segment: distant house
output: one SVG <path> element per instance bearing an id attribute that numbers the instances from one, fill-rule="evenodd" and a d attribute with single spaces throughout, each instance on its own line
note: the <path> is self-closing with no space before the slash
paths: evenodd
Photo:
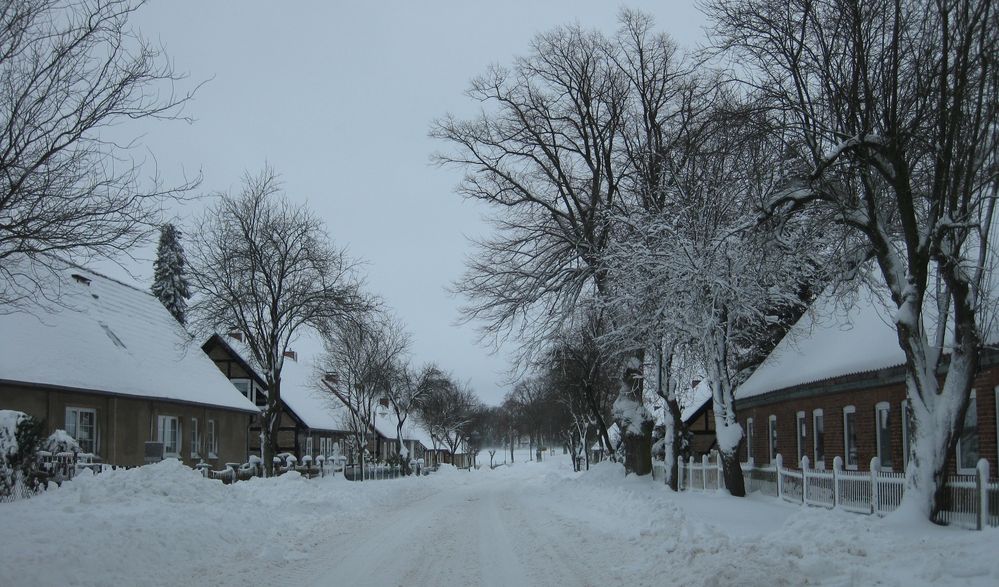
<path id="1" fill-rule="evenodd" d="M 608 436 L 611 446 L 605 448 L 603 438 L 598 435 L 598 440 L 590 447 L 591 455 L 591 461 L 598 462 L 608 457 L 608 455 L 617 449 L 621 442 L 620 428 L 617 423 L 612 423 L 607 430 Z"/>
<path id="2" fill-rule="evenodd" d="M 0 317 L 0 409 L 18 410 L 45 421 L 49 433 L 62 428 L 75 438 L 83 450 L 108 463 L 127 466 L 144 464 L 147 442 L 162 443 L 163 454 L 191 465 L 204 461 L 217 466 L 246 460 L 250 418 L 258 412 L 255 404 L 243 397 L 201 352 L 184 329 L 152 294 L 64 261 L 49 286 L 58 296 L 58 303 L 41 302 L 31 307 L 15 307 Z M 24 262 L 25 270 L 32 271 L 30 263 Z"/>
<path id="3" fill-rule="evenodd" d="M 736 410 L 746 435 L 740 456 L 762 466 L 773 462 L 779 452 L 786 466 L 795 467 L 806 456 L 812 468 L 831 468 L 834 457 L 841 456 L 845 468 L 866 470 L 873 457 L 878 457 L 882 469 L 902 470 L 907 463 L 909 442 L 903 353 L 899 347 L 893 322 L 870 289 L 864 286 L 849 311 L 837 307 L 834 299 L 820 296 L 812 312 L 804 315 L 748 380 L 736 390 Z M 993 470 L 997 470 L 997 422 L 999 411 L 999 353 L 990 349 L 982 353 L 980 371 L 973 382 L 973 397 L 954 456 L 951 472 L 972 472 L 979 458 L 987 458 Z"/>
<path id="4" fill-rule="evenodd" d="M 292 453 L 299 459 L 309 454 L 314 458 L 320 455 L 347 454 L 346 440 L 348 436 L 345 424 L 346 409 L 323 390 L 320 374 L 316 371 L 310 359 L 289 351 L 286 355 L 282 371 L 281 394 L 282 415 L 278 436 L 278 453 Z M 265 380 L 254 364 L 239 332 L 226 335 L 213 335 L 201 347 L 225 376 L 249 399 L 261 407 L 266 406 L 268 389 Z M 250 427 L 250 453 L 260 455 L 260 420 L 256 417 Z"/>
<path id="5" fill-rule="evenodd" d="M 709 453 L 717 447 L 712 395 L 710 386 L 705 379 L 692 381 L 690 392 L 682 400 L 681 420 L 686 427 L 689 441 L 689 456 L 699 459 L 703 455 Z"/>

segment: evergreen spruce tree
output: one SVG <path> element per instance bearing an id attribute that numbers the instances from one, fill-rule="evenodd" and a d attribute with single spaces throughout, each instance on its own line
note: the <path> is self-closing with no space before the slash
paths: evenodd
<path id="1" fill-rule="evenodd" d="M 157 257 L 154 263 L 154 281 L 151 291 L 181 324 L 186 324 L 186 315 L 187 301 L 190 297 L 189 285 L 185 273 L 185 256 L 183 248 L 180 242 L 181 233 L 172 223 L 163 225 L 157 251 Z"/>

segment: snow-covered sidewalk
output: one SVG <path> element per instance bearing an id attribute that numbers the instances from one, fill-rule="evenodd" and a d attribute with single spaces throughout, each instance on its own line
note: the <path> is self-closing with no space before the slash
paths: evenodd
<path id="1" fill-rule="evenodd" d="M 647 479 L 623 478 L 619 466 L 605 463 L 584 474 L 573 473 L 561 455 L 546 461 L 472 472 L 445 470 L 429 477 L 358 483 L 336 478 L 306 480 L 292 475 L 225 486 L 204 479 L 176 462 L 78 480 L 31 500 L 0 506 L 0 585 L 264 585 L 284 583 L 302 585 L 767 585 L 780 584 L 995 585 L 999 579 L 999 532 L 940 528 L 927 524 L 905 525 L 858 515 L 799 507 L 761 496 L 740 500 L 713 494 L 674 494 Z"/>

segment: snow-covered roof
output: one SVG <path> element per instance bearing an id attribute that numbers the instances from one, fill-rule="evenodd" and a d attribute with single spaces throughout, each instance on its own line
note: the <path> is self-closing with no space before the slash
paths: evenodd
<path id="1" fill-rule="evenodd" d="M 888 310 L 867 283 L 859 285 L 855 302 L 845 309 L 835 296 L 827 292 L 821 295 L 757 369 L 736 391 L 736 399 L 743 399 L 790 387 L 842 376 L 878 370 L 903 364 L 905 359 L 899 346 L 895 328 Z"/>
<path id="2" fill-rule="evenodd" d="M 190 336 L 156 298 L 149 293 L 90 270 L 56 260 L 58 278 L 40 269 L 35 277 L 46 281 L 47 290 L 58 294 L 58 304 L 41 300 L 37 306 L 16 308 L 0 317 L 0 380 L 178 401 L 252 412 L 259 410 L 240 393 L 193 341 Z M 23 271 L 34 271 L 28 261 L 20 260 Z"/>
<path id="3" fill-rule="evenodd" d="M 321 380 L 322 376 L 315 366 L 314 357 L 298 354 L 297 358 L 285 357 L 281 372 L 281 400 L 302 422 L 305 426 L 313 430 L 344 431 L 347 407 L 322 388 Z M 264 380 L 262 372 L 245 343 L 227 335 L 218 335 L 228 346 L 230 351 L 234 353 L 253 370 L 259 379 Z"/>
<path id="4" fill-rule="evenodd" d="M 293 411 L 308 428 L 317 430 L 340 431 L 346 430 L 347 408 L 321 386 L 321 376 L 315 367 L 312 358 L 299 355 L 297 360 L 286 358 L 282 371 L 281 397 L 287 407 Z"/>
<path id="5" fill-rule="evenodd" d="M 710 386 L 707 379 L 702 378 L 684 397 L 678 398 L 682 406 L 681 413 L 681 421 L 686 422 L 699 410 L 708 402 L 712 400 L 712 394 Z"/>

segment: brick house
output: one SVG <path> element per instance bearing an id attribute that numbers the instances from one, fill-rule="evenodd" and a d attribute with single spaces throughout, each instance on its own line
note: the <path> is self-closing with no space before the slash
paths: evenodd
<path id="1" fill-rule="evenodd" d="M 868 287 L 862 287 L 854 304 L 849 309 L 839 308 L 833 299 L 820 298 L 810 313 L 805 314 L 749 379 L 736 390 L 736 410 L 746 435 L 740 454 L 743 461 L 750 457 L 757 465 L 769 464 L 779 452 L 786 466 L 796 467 L 806 455 L 812 468 L 831 468 L 834 456 L 842 457 L 845 469 L 867 470 L 872 458 L 877 456 L 883 469 L 902 471 L 908 458 L 908 430 L 904 376 L 904 357 L 897 342 L 894 326 L 884 307 Z M 993 471 L 997 469 L 997 399 L 999 395 L 999 353 L 989 349 L 983 353 L 963 431 L 951 467 L 951 472 L 972 472 L 979 458 L 987 458 Z"/>
<path id="2" fill-rule="evenodd" d="M 345 442 L 348 436 L 345 424 L 345 408 L 329 396 L 321 386 L 321 378 L 309 358 L 300 358 L 297 353 L 289 351 L 286 355 L 282 372 L 281 399 L 282 412 L 278 435 L 278 453 L 290 453 L 301 459 L 308 454 L 315 458 L 320 455 L 347 454 Z M 215 334 L 202 345 L 202 349 L 218 368 L 240 391 L 243 395 L 260 407 L 267 406 L 267 385 L 259 370 L 253 366 L 250 353 L 238 332 L 227 335 Z M 260 420 L 256 417 L 250 424 L 250 453 L 260 456 Z"/>
<path id="3" fill-rule="evenodd" d="M 246 461 L 249 419 L 258 411 L 198 350 L 187 332 L 151 293 L 61 260 L 48 288 L 58 303 L 41 300 L 33 306 L 16 307 L 0 316 L 0 409 L 18 410 L 45 421 L 48 434 L 62 428 L 77 440 L 83 450 L 110 464 L 129 466 L 145 464 L 146 442 L 162 443 L 165 457 L 178 458 L 190 466 L 203 460 L 219 469 L 227 462 Z"/>

